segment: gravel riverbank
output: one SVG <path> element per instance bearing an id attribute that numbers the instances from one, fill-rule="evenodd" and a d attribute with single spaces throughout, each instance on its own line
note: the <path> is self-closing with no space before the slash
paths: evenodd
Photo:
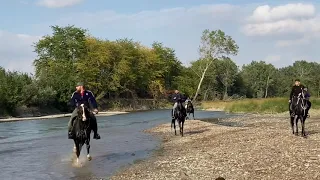
<path id="1" fill-rule="evenodd" d="M 170 123 L 164 124 L 145 131 L 147 132 L 162 137 L 163 141 L 161 148 L 155 152 L 153 157 L 139 162 L 115 175 L 111 179 L 115 180 L 138 179 L 164 179 L 168 180 L 173 179 L 198 180 L 203 179 L 207 180 L 222 177 L 228 180 L 251 179 L 320 179 L 320 133 L 318 117 L 312 116 L 306 120 L 306 130 L 308 134 L 308 138 L 292 135 L 288 114 L 281 114 L 279 115 L 248 115 L 222 120 L 229 123 L 230 126 L 219 125 L 211 122 L 207 122 L 196 120 L 187 120 L 185 126 L 185 137 L 175 136 L 170 129 Z M 299 123 L 299 130 L 301 133 L 301 126 Z"/>

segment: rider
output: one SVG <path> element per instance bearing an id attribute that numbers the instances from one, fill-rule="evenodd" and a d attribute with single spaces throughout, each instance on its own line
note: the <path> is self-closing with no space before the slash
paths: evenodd
<path id="1" fill-rule="evenodd" d="M 190 101 L 191 103 L 191 99 L 189 97 L 189 95 L 185 101 L 185 108 L 187 109 L 188 102 Z"/>
<path id="2" fill-rule="evenodd" d="M 293 86 L 291 91 L 290 94 L 289 100 L 290 106 L 290 110 L 292 110 L 293 109 L 292 104 L 291 102 L 293 97 L 298 97 L 301 92 L 302 94 L 302 89 L 303 91 L 304 87 L 301 83 L 299 79 L 296 79 L 295 81 L 295 85 Z M 294 113 L 292 113 L 291 116 L 294 117 Z"/>
<path id="3" fill-rule="evenodd" d="M 68 124 L 68 137 L 69 139 L 73 139 L 73 135 L 72 135 L 71 131 L 73 127 L 73 122 L 77 115 L 77 107 L 82 104 L 84 104 L 88 106 L 89 108 L 89 103 L 91 103 L 94 109 L 93 111 L 98 114 L 97 103 L 93 94 L 91 91 L 85 89 L 85 87 L 83 83 L 79 82 L 76 86 L 76 90 L 72 95 L 70 103 L 75 109 L 73 111 Z M 94 135 L 93 138 L 96 139 L 100 139 L 100 135 L 96 132 L 98 131 L 97 122 L 96 118 L 92 112 L 90 112 L 90 121 L 92 124 L 92 130 L 94 131 Z"/>
<path id="4" fill-rule="evenodd" d="M 177 90 L 176 89 L 172 97 L 172 100 L 175 102 L 172 109 L 172 118 L 174 118 L 174 113 L 176 108 L 178 104 L 178 101 L 183 101 L 183 96 L 184 95 L 180 94 L 181 93 Z"/>

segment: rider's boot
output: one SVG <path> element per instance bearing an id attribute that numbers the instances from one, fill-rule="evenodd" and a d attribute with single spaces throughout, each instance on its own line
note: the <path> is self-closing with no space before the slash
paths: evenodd
<path id="1" fill-rule="evenodd" d="M 73 139 L 74 138 L 72 134 L 72 132 L 68 131 L 68 139 Z"/>
<path id="2" fill-rule="evenodd" d="M 94 134 L 93 138 L 96 139 L 100 139 L 101 138 L 99 134 L 98 135 L 98 130 L 97 121 L 95 117 L 94 116 L 91 118 L 92 124 L 92 130 L 94 133 Z"/>
<path id="3" fill-rule="evenodd" d="M 96 139 L 101 139 L 100 135 L 96 132 L 94 132 L 94 134 L 93 138 Z"/>

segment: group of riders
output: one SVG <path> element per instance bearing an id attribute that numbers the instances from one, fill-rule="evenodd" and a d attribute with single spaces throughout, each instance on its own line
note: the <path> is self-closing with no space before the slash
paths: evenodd
<path id="1" fill-rule="evenodd" d="M 93 139 L 99 139 L 101 138 L 98 132 L 97 122 L 96 118 L 93 113 L 98 113 L 98 108 L 96 100 L 92 92 L 86 89 L 84 84 L 80 82 L 76 86 L 76 90 L 72 95 L 70 104 L 75 108 L 70 118 L 68 125 L 68 136 L 69 140 L 74 138 L 72 132 L 73 124 L 78 114 L 77 113 L 77 107 L 81 105 L 82 104 L 87 105 L 85 106 L 90 107 L 90 103 L 93 108 L 93 112 L 91 112 L 90 110 L 89 116 L 91 127 L 94 133 Z M 305 101 L 306 103 L 304 108 L 306 108 L 306 112 L 308 112 L 311 107 L 311 103 L 309 99 L 310 98 L 310 94 L 307 88 L 301 84 L 299 79 L 296 79 L 295 82 L 294 86 L 292 88 L 289 99 L 290 107 L 290 111 L 292 111 L 293 113 L 291 115 L 293 118 L 295 115 L 293 109 L 297 107 L 292 102 L 293 98 L 297 97 L 298 98 L 302 97 Z M 183 95 L 177 90 L 175 90 L 175 91 L 171 98 L 174 103 L 171 113 L 173 120 L 175 117 L 175 113 L 177 106 L 179 102 L 183 103 L 184 101 L 186 105 L 192 100 L 190 98 Z"/>
<path id="2" fill-rule="evenodd" d="M 90 110 L 89 116 L 91 127 L 94 133 L 93 139 L 99 139 L 101 138 L 98 132 L 97 122 L 96 118 L 93 113 L 98 113 L 98 106 L 95 98 L 92 92 L 86 89 L 84 83 L 80 82 L 76 84 L 76 90 L 72 95 L 71 99 L 70 104 L 74 109 L 70 118 L 68 125 L 68 137 L 69 139 L 73 139 L 75 138 L 73 133 L 72 132 L 74 121 L 78 115 L 78 111 L 77 107 L 79 107 L 83 103 L 86 107 L 90 107 L 90 104 L 93 108 L 93 112 L 91 112 Z M 172 118 L 174 118 L 175 111 L 179 102 L 185 102 L 187 106 L 189 101 L 191 102 L 190 98 L 183 95 L 177 90 L 176 90 L 171 98 L 174 103 L 173 108 L 171 114 L 172 114 Z"/>

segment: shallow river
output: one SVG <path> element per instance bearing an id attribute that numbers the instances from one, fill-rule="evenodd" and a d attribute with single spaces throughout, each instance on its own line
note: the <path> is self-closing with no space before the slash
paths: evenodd
<path id="1" fill-rule="evenodd" d="M 170 110 L 157 110 L 153 111 L 137 112 L 111 116 L 97 116 L 99 131 L 101 136 L 100 140 L 91 139 L 91 151 L 90 153 L 93 158 L 91 162 L 86 162 L 86 150 L 84 145 L 80 160 L 84 163 L 83 167 L 79 168 L 72 166 L 72 155 L 73 141 L 67 138 L 67 126 L 68 118 L 63 118 L 43 120 L 31 120 L 16 122 L 0 123 L 0 179 L 5 180 L 50 180 L 77 179 L 75 180 L 89 179 L 93 177 L 107 178 L 121 168 L 131 164 L 136 160 L 148 157 L 159 145 L 159 139 L 156 138 L 142 132 L 142 130 L 150 128 L 160 124 L 170 122 Z M 203 111 L 196 111 L 195 114 L 196 119 L 217 118 L 223 118 L 231 116 L 223 112 Z"/>

